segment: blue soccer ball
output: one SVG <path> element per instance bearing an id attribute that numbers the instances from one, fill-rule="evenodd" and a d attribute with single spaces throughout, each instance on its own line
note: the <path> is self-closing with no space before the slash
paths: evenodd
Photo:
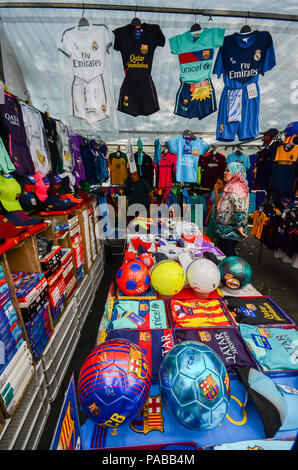
<path id="1" fill-rule="evenodd" d="M 159 376 L 161 393 L 161 397 L 169 412 L 185 427 L 196 430 L 208 430 L 212 429 L 221 423 L 228 411 L 230 396 L 230 381 L 224 364 L 218 355 L 209 347 L 197 341 L 184 341 L 175 345 L 162 360 Z"/>

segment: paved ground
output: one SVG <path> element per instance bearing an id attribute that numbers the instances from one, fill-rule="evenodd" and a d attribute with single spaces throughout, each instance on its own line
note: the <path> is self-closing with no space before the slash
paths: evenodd
<path id="1" fill-rule="evenodd" d="M 269 295 L 298 325 L 298 291 L 297 287 L 298 283 L 298 269 L 294 268 L 280 259 L 275 259 L 273 253 L 264 246 L 262 252 L 261 262 L 258 261 L 260 246 L 259 241 L 250 236 L 247 240 L 239 245 L 239 255 L 248 261 L 252 268 L 253 274 L 252 283 L 257 290 L 264 295 Z M 110 256 L 107 260 L 104 277 L 97 292 L 93 305 L 82 330 L 80 339 L 61 386 L 58 394 L 52 405 L 50 414 L 45 428 L 39 444 L 39 450 L 49 450 L 63 402 L 65 392 L 73 371 L 76 384 L 80 369 L 84 360 L 95 344 L 99 324 L 109 287 L 123 259 L 123 255 L 118 256 Z M 81 424 L 84 422 L 84 413 L 80 410 Z"/>

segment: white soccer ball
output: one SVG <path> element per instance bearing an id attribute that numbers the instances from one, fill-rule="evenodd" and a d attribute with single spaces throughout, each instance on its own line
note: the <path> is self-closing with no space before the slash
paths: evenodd
<path id="1" fill-rule="evenodd" d="M 195 293 L 200 294 L 206 294 L 211 292 L 219 286 L 221 278 L 219 269 L 216 264 L 209 260 L 204 258 L 200 259 L 197 259 L 191 262 L 187 268 L 186 275 L 188 283 Z"/>

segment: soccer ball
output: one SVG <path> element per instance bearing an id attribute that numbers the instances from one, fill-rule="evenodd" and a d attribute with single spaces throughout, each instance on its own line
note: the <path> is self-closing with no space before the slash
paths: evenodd
<path id="1" fill-rule="evenodd" d="M 150 388 L 151 380 L 151 371 L 145 355 L 135 343 L 122 339 L 117 339 L 103 342 L 91 352 L 86 359 L 80 371 L 78 382 L 78 394 L 84 410 L 88 416 L 97 423 L 111 427 L 116 427 L 132 420 L 138 415 L 147 400 Z"/>
<path id="2" fill-rule="evenodd" d="M 160 294 L 165 297 L 169 297 L 174 295 L 181 291 L 185 284 L 185 274 L 183 269 L 179 263 L 173 260 L 168 260 L 159 261 L 153 268 L 151 272 L 151 283 L 154 289 Z"/>
<path id="3" fill-rule="evenodd" d="M 132 295 L 141 294 L 147 291 L 149 287 L 150 283 L 150 275 L 148 269 L 143 262 L 137 259 L 135 259 L 123 264 L 119 269 L 117 273 L 116 279 L 118 287 L 124 294 L 128 295 Z"/>
<path id="4" fill-rule="evenodd" d="M 154 262 L 154 258 L 153 257 L 150 253 L 146 252 L 147 253 L 143 253 L 137 256 L 137 259 L 141 260 L 147 267 L 149 269 L 153 266 Z"/>
<path id="5" fill-rule="evenodd" d="M 245 286 L 251 282 L 252 272 L 250 265 L 243 259 L 239 257 L 235 256 L 230 256 L 222 260 L 219 264 L 219 269 L 221 276 L 221 280 L 223 284 L 227 287 L 231 289 L 237 289 Z"/>
<path id="6" fill-rule="evenodd" d="M 203 259 L 197 259 L 190 263 L 187 269 L 186 273 L 186 277 L 189 284 L 196 294 L 206 294 L 211 292 L 219 286 L 220 282 L 220 272 L 216 264 L 211 261 L 207 259 L 201 258 Z"/>
<path id="7" fill-rule="evenodd" d="M 212 429 L 221 423 L 228 411 L 230 396 L 230 381 L 225 367 L 222 361 L 216 353 L 209 347 L 197 341 L 184 341 L 175 345 L 164 357 L 161 364 L 159 375 L 161 395 L 163 401 L 170 413 L 184 426 L 191 429 L 204 431 Z"/>

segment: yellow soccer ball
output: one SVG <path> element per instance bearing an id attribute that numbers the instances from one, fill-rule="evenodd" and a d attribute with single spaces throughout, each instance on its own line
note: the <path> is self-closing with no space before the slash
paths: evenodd
<path id="1" fill-rule="evenodd" d="M 183 269 L 179 263 L 173 260 L 164 260 L 159 262 L 152 268 L 151 275 L 151 283 L 154 289 L 161 295 L 165 297 L 170 297 L 176 294 L 182 290 L 185 284 L 185 273 Z"/>

